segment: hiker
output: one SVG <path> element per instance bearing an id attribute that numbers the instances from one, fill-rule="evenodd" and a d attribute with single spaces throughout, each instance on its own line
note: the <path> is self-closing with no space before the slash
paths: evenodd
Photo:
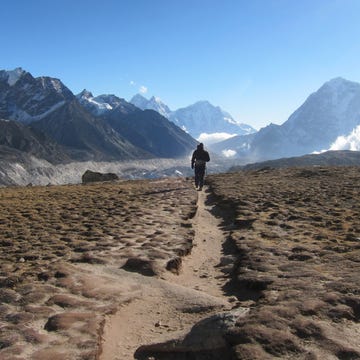
<path id="1" fill-rule="evenodd" d="M 210 157 L 208 152 L 204 150 L 204 146 L 201 142 L 197 147 L 197 149 L 193 152 L 191 160 L 191 168 L 194 169 L 195 167 L 195 185 L 196 189 L 201 191 L 203 186 L 204 180 L 205 170 L 206 166 L 206 162 L 210 161 Z"/>

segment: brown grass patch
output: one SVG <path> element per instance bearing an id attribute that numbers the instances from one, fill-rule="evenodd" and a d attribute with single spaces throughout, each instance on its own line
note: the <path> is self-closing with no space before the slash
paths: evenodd
<path id="1" fill-rule="evenodd" d="M 157 275 L 166 270 L 166 264 L 181 253 L 187 253 L 192 241 L 191 225 L 186 225 L 196 207 L 196 193 L 187 179 L 165 179 L 167 180 L 113 182 L 96 184 L 41 187 L 12 187 L 0 189 L 0 204 L 2 211 L 0 215 L 0 291 L 1 314 L 0 355 L 9 358 L 31 353 L 32 359 L 61 359 L 94 359 L 98 350 L 98 334 L 104 314 L 114 311 L 119 305 L 136 297 L 138 289 L 128 284 L 119 283 L 116 274 L 111 274 L 111 269 L 117 271 L 130 259 L 141 259 L 153 265 Z"/>

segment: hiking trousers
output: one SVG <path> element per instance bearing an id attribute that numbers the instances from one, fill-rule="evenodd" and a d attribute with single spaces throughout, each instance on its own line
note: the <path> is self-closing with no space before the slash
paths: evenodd
<path id="1" fill-rule="evenodd" d="M 195 165 L 195 186 L 198 187 L 202 188 L 204 183 L 205 167 L 205 165 Z"/>

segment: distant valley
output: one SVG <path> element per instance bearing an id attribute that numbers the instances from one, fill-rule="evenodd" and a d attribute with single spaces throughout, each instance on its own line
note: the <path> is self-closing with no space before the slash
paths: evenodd
<path id="1" fill-rule="evenodd" d="M 211 155 L 210 172 L 222 172 L 234 167 L 270 160 L 288 158 L 282 164 L 295 164 L 299 161 L 292 158 L 331 149 L 337 140 L 346 141 L 346 136 L 352 133 L 351 150 L 358 150 L 360 122 L 360 84 L 340 78 L 330 80 L 314 93 L 281 125 L 272 124 L 257 131 L 249 125 L 238 122 L 226 111 L 205 101 L 200 101 L 182 109 L 172 110 L 157 97 L 147 99 L 138 93 L 129 102 L 115 95 L 107 94 L 96 96 L 86 89 L 76 96 L 60 80 L 46 76 L 35 78 L 28 72 L 19 68 L 12 71 L 0 70 L 0 185 L 23 185 L 29 182 L 37 184 L 77 182 L 84 167 L 78 164 L 87 164 L 93 169 L 116 169 L 126 177 L 186 176 L 192 174 L 189 164 L 189 157 L 202 135 L 237 134 L 226 140 L 207 145 Z M 350 155 L 336 156 L 346 162 Z M 134 166 L 116 165 L 126 162 Z"/>

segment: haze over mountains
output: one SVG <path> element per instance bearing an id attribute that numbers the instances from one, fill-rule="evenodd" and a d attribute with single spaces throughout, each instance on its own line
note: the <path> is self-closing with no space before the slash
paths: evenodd
<path id="1" fill-rule="evenodd" d="M 306 100 L 289 118 L 286 122 L 281 125 L 270 124 L 255 134 L 244 136 L 237 136 L 217 144 L 213 147 L 214 151 L 231 153 L 234 157 L 243 158 L 245 162 L 253 162 L 293 156 L 298 156 L 330 149 L 340 136 L 345 137 L 350 135 L 360 124 L 360 84 L 340 78 L 336 78 L 325 83 L 320 89 L 309 96 Z M 350 149 L 346 147 L 342 150 Z"/>
<path id="2" fill-rule="evenodd" d="M 147 99 L 139 94 L 133 97 L 130 102 L 115 95 L 107 94 L 96 96 L 86 89 L 76 96 L 58 79 L 44 76 L 35 78 L 28 72 L 19 68 L 12 71 L 0 70 L 0 163 L 1 183 L 22 183 L 20 177 L 31 178 L 42 174 L 59 174 L 50 166 L 75 162 L 134 161 L 165 158 L 184 159 L 184 164 L 181 169 L 168 164 L 174 173 L 187 174 L 188 158 L 198 142 L 194 139 L 219 134 L 239 134 L 228 139 L 209 146 L 212 154 L 211 166 L 217 171 L 226 171 L 230 166 L 281 158 L 299 156 L 328 149 L 359 150 L 360 136 L 360 84 L 340 78 L 330 80 L 314 93 L 281 125 L 271 124 L 257 132 L 250 126 L 234 120 L 230 114 L 206 101 L 200 101 L 187 107 L 173 111 L 157 97 Z M 165 168 L 163 173 L 170 174 Z M 73 165 L 79 169 L 83 166 Z"/>

